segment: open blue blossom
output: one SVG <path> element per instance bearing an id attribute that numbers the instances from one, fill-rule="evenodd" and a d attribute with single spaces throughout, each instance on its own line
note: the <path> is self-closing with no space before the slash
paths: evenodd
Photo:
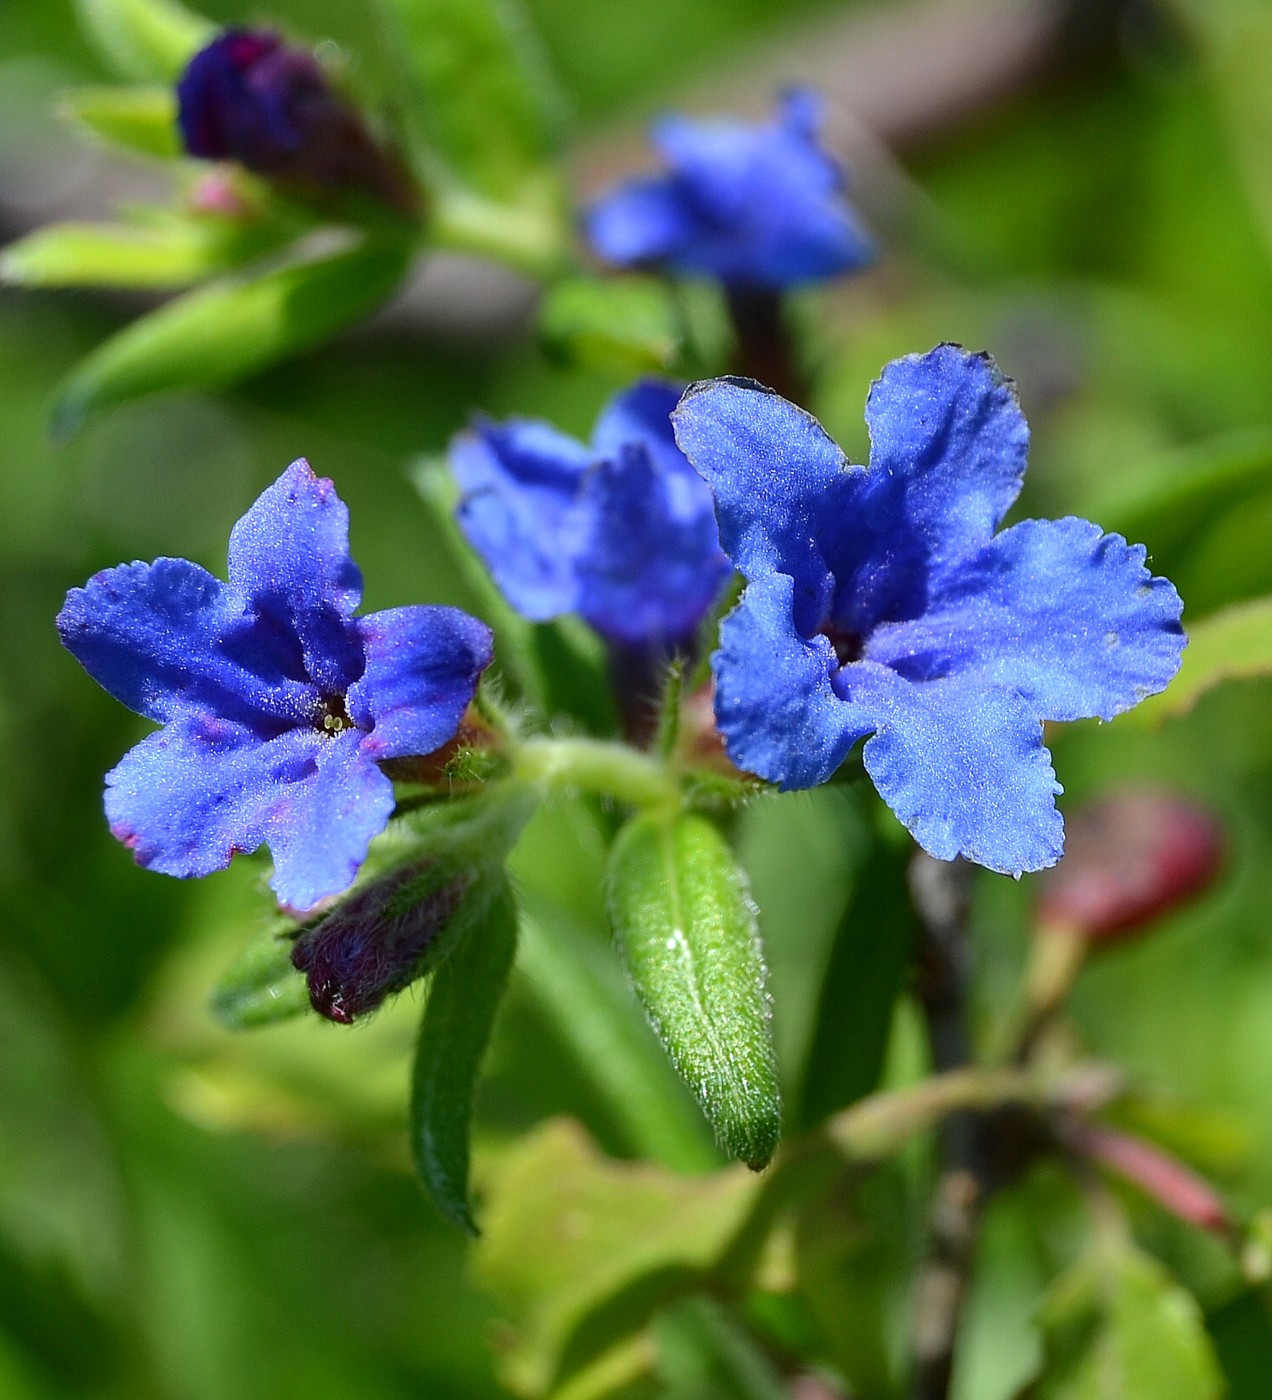
<path id="1" fill-rule="evenodd" d="M 599 198 L 584 214 L 584 233 L 601 259 L 621 267 L 657 265 L 677 274 L 713 277 L 732 287 L 778 291 L 857 269 L 874 258 L 874 247 L 844 195 L 844 171 L 817 143 L 823 107 L 815 93 L 797 88 L 783 94 L 775 121 L 755 126 L 729 120 L 695 121 L 672 115 L 653 126 L 652 139 L 667 167 L 666 173 L 632 179 Z"/>
<path id="2" fill-rule="evenodd" d="M 206 160 L 232 160 L 258 174 L 309 195 L 359 189 L 409 215 L 415 208 L 415 196 L 400 166 L 374 142 L 358 113 L 334 88 L 313 55 L 268 30 L 231 28 L 223 31 L 191 59 L 178 82 L 178 123 L 186 153 Z"/>
<path id="3" fill-rule="evenodd" d="M 449 461 L 462 492 L 458 522 L 516 611 L 537 622 L 575 611 L 609 642 L 634 650 L 665 653 L 688 645 L 731 571 L 719 545 L 711 494 L 677 447 L 669 420 L 680 390 L 661 382 L 646 379 L 612 399 L 598 419 L 590 447 L 538 421 L 482 422 L 453 441 Z"/>
<path id="4" fill-rule="evenodd" d="M 869 468 L 851 465 L 810 415 L 750 381 L 720 379 L 692 386 L 673 416 L 680 445 L 714 490 L 723 546 L 749 582 L 738 608 L 724 621 L 715 667 L 717 721 L 736 764 L 785 788 L 804 788 L 828 780 L 857 740 L 869 735 L 863 762 L 881 795 L 922 846 L 938 858 L 964 857 L 1012 874 L 1053 864 L 1062 852 L 1063 827 L 1053 799 L 1059 791 L 1042 738 L 1042 720 L 1111 718 L 1169 683 L 1185 643 L 1177 591 L 1145 568 L 1145 550 L 1084 520 L 1026 521 L 994 533 L 1020 492 L 1029 435 L 1012 387 L 988 357 L 945 345 L 889 364 L 871 390 L 866 411 L 872 446 Z"/>
<path id="5" fill-rule="evenodd" d="M 379 761 L 430 753 L 451 739 L 491 657 L 491 636 L 485 625 L 454 608 L 413 605 L 355 618 L 362 578 L 348 551 L 348 513 L 329 480 L 317 478 L 302 459 L 290 466 L 237 523 L 230 538 L 228 585 L 190 561 L 168 558 L 110 568 L 69 594 L 57 621 L 62 640 L 95 680 L 129 708 L 165 726 L 132 749 L 106 778 L 105 808 L 113 834 L 133 850 L 138 863 L 171 875 L 193 878 L 226 867 L 234 853 L 268 844 L 276 863 L 272 884 L 282 904 L 304 910 L 347 887 L 394 808 L 393 786 Z"/>

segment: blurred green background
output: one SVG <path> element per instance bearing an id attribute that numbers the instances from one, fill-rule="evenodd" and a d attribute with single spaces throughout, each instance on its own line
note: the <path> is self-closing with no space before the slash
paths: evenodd
<path id="1" fill-rule="evenodd" d="M 369 610 L 415 601 L 467 601 L 407 479 L 413 458 L 438 451 L 472 410 L 534 413 L 582 434 L 614 383 L 550 366 L 527 334 L 474 341 L 396 323 L 362 331 L 220 397 L 174 396 L 126 408 L 59 449 L 46 432 L 52 391 L 79 356 L 132 315 L 131 306 L 91 296 L 0 292 L 0 1360 L 0 1397 L 372 1400 L 495 1396 L 495 1308 L 465 1273 L 465 1244 L 434 1215 L 412 1180 L 402 1137 L 414 998 L 351 1031 L 308 1021 L 233 1039 L 207 1016 L 207 987 L 261 920 L 258 863 L 189 886 L 136 870 L 104 828 L 101 775 L 146 728 L 94 687 L 57 643 L 51 622 L 67 588 L 123 558 L 183 555 L 220 570 L 229 526 L 290 459 L 305 454 L 348 500 Z M 1156 570 L 1175 579 L 1192 621 L 1231 601 L 1272 592 L 1272 35 L 1260 3 L 1080 5 L 1055 51 L 1010 92 L 907 143 L 873 212 L 888 253 L 876 272 L 805 305 L 820 368 L 815 408 L 858 461 L 865 447 L 861 410 L 870 381 L 888 358 L 950 339 L 990 349 L 1020 385 L 1035 437 L 1026 513 L 1087 515 L 1148 543 Z M 1147 1085 L 1185 1151 L 1250 1208 L 1272 1200 L 1272 688 L 1254 681 L 1221 689 L 1168 728 L 1079 725 L 1054 738 L 1067 803 L 1125 777 L 1148 777 L 1196 794 L 1222 813 L 1231 834 L 1230 868 L 1220 892 L 1140 944 L 1109 955 L 1083 979 L 1076 1010 L 1087 1039 Z M 858 7 L 787 0 L 530 0 L 549 58 L 569 96 L 578 140 L 665 103 L 738 57 L 760 58 L 796 25 Z M 851 886 L 868 894 L 872 871 L 857 868 L 867 811 L 839 794 L 773 798 L 743 816 L 741 838 L 772 960 L 779 1050 L 790 1082 L 799 1075 L 832 931 Z M 575 1113 L 616 1156 L 635 1148 L 543 1002 L 520 980 L 501 1023 L 480 1105 L 481 1167 L 523 1128 L 555 1112 Z M 959 1400 L 1006 1400 L 1037 1355 L 1027 1321 L 1049 1276 L 1045 1250 L 1023 1201 L 1007 1195 L 990 1219 L 958 1385 Z M 67 149 L 42 104 L 60 85 L 102 76 L 76 32 L 68 0 L 6 0 L 0 11 L 0 151 L 25 151 L 31 187 L 66 176 Z M 563 804 L 538 818 L 517 859 L 518 876 L 599 947 L 606 939 L 599 893 L 603 836 L 588 809 Z M 1234 1396 L 1267 1396 L 1272 1337 L 1218 1254 L 1151 1219 L 1144 1228 L 1208 1308 Z M 983 875 L 977 899 L 981 1031 L 990 1041 L 1023 953 L 1028 885 Z M 279 0 L 271 13 L 303 35 L 359 46 L 367 22 L 352 0 Z M 219 0 L 202 7 L 220 20 L 259 16 L 259 8 Z M 915 7 L 873 4 L 880 20 Z"/>

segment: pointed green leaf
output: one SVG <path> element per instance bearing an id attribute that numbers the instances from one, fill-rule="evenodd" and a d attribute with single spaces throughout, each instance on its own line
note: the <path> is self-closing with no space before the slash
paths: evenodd
<path id="1" fill-rule="evenodd" d="M 681 339 L 674 293 L 665 281 L 652 277 L 638 276 L 617 278 L 570 278 L 557 283 L 546 296 L 540 312 L 539 329 L 547 351 L 569 365 L 629 375 L 670 370 L 679 356 Z"/>
<path id="2" fill-rule="evenodd" d="M 1189 641 L 1179 673 L 1164 692 L 1145 701 L 1132 713 L 1142 722 L 1159 721 L 1187 714 L 1202 696 L 1225 681 L 1272 675 L 1272 598 L 1261 598 L 1225 608 L 1188 628 Z"/>
<path id="3" fill-rule="evenodd" d="M 232 384 L 292 354 L 317 345 L 385 300 L 405 274 L 411 251 L 399 245 L 364 244 L 332 256 L 296 264 L 253 278 L 245 277 L 209 285 L 169 303 L 126 328 L 89 356 L 70 377 L 55 408 L 54 429 L 59 435 L 69 436 L 96 414 L 147 394 L 180 387 L 217 387 Z"/>
<path id="4" fill-rule="evenodd" d="M 616 839 L 609 868 L 609 904 L 613 926 L 636 990 L 673 1063 L 695 1094 L 726 1150 L 757 1170 L 768 1164 L 780 1131 L 780 1104 L 764 963 L 755 913 L 743 875 L 721 833 L 703 817 L 691 814 L 668 819 L 646 815 L 632 820 Z"/>
<path id="5" fill-rule="evenodd" d="M 48 226 L 7 247 L 0 256 L 0 279 L 19 285 L 49 287 L 92 286 L 162 290 L 178 288 L 230 271 L 276 246 L 286 232 L 276 225 L 244 224 L 213 217 L 173 217 L 150 224 L 115 224 L 65 223 Z"/>
<path id="6" fill-rule="evenodd" d="M 74 89 L 63 96 L 62 105 L 67 114 L 99 137 L 111 143 L 142 154 L 168 159 L 180 156 L 182 152 L 177 126 L 177 102 L 175 90 L 172 86 L 147 85 L 143 86 L 99 86 Z"/>
<path id="7" fill-rule="evenodd" d="M 410 1121 L 411 1149 L 419 1177 L 445 1218 L 471 1234 L 477 1233 L 468 1198 L 469 1146 L 473 1101 L 478 1075 L 515 954 L 518 915 L 511 892 L 504 883 L 481 921 L 467 931 L 432 978 L 414 1063 Z"/>
<path id="8" fill-rule="evenodd" d="M 1041 1376 L 1028 1391 L 1029 1400 L 1219 1400 L 1225 1386 L 1196 1300 L 1156 1262 L 1127 1243 L 1106 1243 L 1096 1252 L 1060 1277 L 1048 1296 L 1040 1318 L 1046 1355 Z"/>
<path id="9" fill-rule="evenodd" d="M 210 999 L 210 1008 L 215 1018 L 229 1030 L 242 1030 L 275 1023 L 309 1010 L 309 1000 L 304 976 L 293 967 L 291 957 L 295 925 L 288 921 L 268 929 L 252 941 L 216 984 Z"/>
<path id="10" fill-rule="evenodd" d="M 76 0 L 76 7 L 83 29 L 106 62 L 125 79 L 173 82 L 181 72 L 192 55 L 210 40 L 216 28 L 213 22 L 179 4 L 176 0 Z"/>

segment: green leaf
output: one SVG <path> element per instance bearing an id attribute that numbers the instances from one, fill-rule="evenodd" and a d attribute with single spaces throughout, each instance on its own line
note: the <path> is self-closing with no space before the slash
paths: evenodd
<path id="1" fill-rule="evenodd" d="M 526 180 L 547 165 L 557 143 L 559 105 L 531 27 L 517 0 L 381 0 L 391 58 L 397 63 L 407 98 L 407 120 L 419 147 L 426 181 L 435 185 L 451 182 L 502 200 L 523 190 Z"/>
<path id="2" fill-rule="evenodd" d="M 432 978 L 414 1062 L 409 1139 L 418 1176 L 445 1218 L 471 1234 L 477 1233 L 468 1199 L 469 1145 L 473 1102 L 478 1075 L 516 951 L 517 909 L 509 888 L 503 883 L 482 921 L 468 930 Z"/>
<path id="3" fill-rule="evenodd" d="M 632 820 L 616 839 L 609 864 L 608 893 L 612 924 L 637 992 L 674 1065 L 695 1094 L 726 1150 L 757 1170 L 767 1164 L 777 1144 L 780 1127 L 780 1103 L 764 963 L 755 914 L 744 877 L 719 831 L 706 818 L 691 814 L 669 819 L 645 815 Z"/>
<path id="4" fill-rule="evenodd" d="M 251 941 L 217 983 L 210 998 L 210 1008 L 217 1021 L 230 1030 L 244 1030 L 275 1023 L 308 1011 L 310 1006 L 305 977 L 292 966 L 291 957 L 295 924 L 287 921 L 276 924 Z"/>
<path id="5" fill-rule="evenodd" d="M 402 246 L 370 243 L 324 258 L 295 264 L 273 272 L 216 283 L 179 298 L 129 326 L 91 354 L 69 378 L 54 410 L 54 432 L 67 437 L 100 412 L 146 395 L 180 387 L 217 387 L 235 383 L 287 356 L 317 345 L 385 300 L 397 285 L 409 264 L 410 250 Z"/>
<path id="6" fill-rule="evenodd" d="M 1196 1301 L 1156 1262 L 1127 1243 L 1103 1241 L 1097 1251 L 1062 1275 L 1049 1293 L 1039 1318 L 1044 1338 L 1045 1358 L 1042 1374 L 1026 1392 L 1030 1400 L 1219 1400 L 1225 1386 Z"/>
<path id="7" fill-rule="evenodd" d="M 185 217 L 174 215 L 149 225 L 66 223 L 46 227 L 9 246 L 0 256 L 0 279 L 20 285 L 49 287 L 93 286 L 163 290 L 182 287 L 230 271 L 276 246 L 289 232 L 276 225 L 241 223 L 213 217 Z"/>
<path id="8" fill-rule="evenodd" d="M 637 276 L 606 279 L 578 277 L 559 281 L 546 296 L 540 312 L 539 329 L 547 351 L 561 361 L 576 367 L 628 375 L 670 370 L 679 357 L 681 336 L 675 296 L 667 283 L 655 277 Z"/>
<path id="9" fill-rule="evenodd" d="M 209 42 L 217 29 L 213 22 L 171 0 L 76 0 L 76 7 L 82 28 L 104 59 L 122 77 L 134 80 L 171 82 L 177 78 L 192 55 Z"/>
<path id="10" fill-rule="evenodd" d="M 508 1152 L 492 1182 L 474 1262 L 478 1277 L 502 1303 L 508 1345 L 503 1353 L 504 1380 L 518 1395 L 545 1396 L 647 1325 L 654 1313 L 669 1301 L 703 1290 L 751 1215 L 764 1183 L 738 1166 L 707 1176 L 684 1177 L 647 1163 L 620 1163 L 603 1158 L 579 1125 L 559 1119 L 539 1127 Z"/>
<path id="11" fill-rule="evenodd" d="M 751 1337 L 714 1299 L 694 1296 L 672 1307 L 656 1321 L 655 1329 L 660 1349 L 659 1371 L 667 1384 L 661 1400 L 698 1400 L 707 1395 L 713 1400 L 788 1400 L 788 1391 L 775 1367 Z"/>
<path id="12" fill-rule="evenodd" d="M 1202 696 L 1227 680 L 1272 676 L 1272 598 L 1261 598 L 1223 609 L 1188 628 L 1189 641 L 1179 672 L 1166 691 L 1141 703 L 1132 713 L 1140 722 L 1155 722 L 1188 714 Z"/>
<path id="13" fill-rule="evenodd" d="M 810 1127 L 878 1086 L 896 1002 L 914 945 L 915 921 L 906 878 L 911 849 L 877 841 L 861 867 L 836 932 L 820 993 L 812 1040 L 805 1066 L 798 1115 L 799 1127 Z"/>
<path id="14" fill-rule="evenodd" d="M 142 154 L 168 159 L 183 154 L 177 124 L 177 102 L 175 90 L 172 86 L 98 86 L 75 89 L 63 95 L 62 105 L 67 114 L 99 137 L 111 143 Z"/>
<path id="15" fill-rule="evenodd" d="M 629 993 L 617 963 L 598 942 L 575 928 L 561 911 L 538 908 L 539 917 L 523 917 L 519 965 L 541 1006 L 604 1096 L 634 1150 L 679 1171 L 694 1172 L 718 1166 L 721 1159 L 697 1108 L 670 1065 Z"/>

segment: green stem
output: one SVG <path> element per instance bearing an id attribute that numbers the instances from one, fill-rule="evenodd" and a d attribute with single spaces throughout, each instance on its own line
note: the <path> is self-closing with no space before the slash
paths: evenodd
<path id="1" fill-rule="evenodd" d="M 511 752 L 513 771 L 518 778 L 546 792 L 577 791 L 606 796 L 632 806 L 648 810 L 674 810 L 681 804 L 681 790 L 675 777 L 665 762 L 621 744 L 580 737 L 540 738 L 527 740 Z"/>

